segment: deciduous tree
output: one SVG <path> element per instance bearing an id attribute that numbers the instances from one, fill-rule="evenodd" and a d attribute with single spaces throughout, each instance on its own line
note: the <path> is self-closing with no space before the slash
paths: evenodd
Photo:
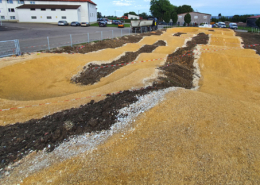
<path id="1" fill-rule="evenodd" d="M 189 25 L 191 21 L 191 15 L 188 13 L 187 13 L 184 18 L 185 23 L 187 23 Z"/>
<path id="2" fill-rule="evenodd" d="M 169 0 L 151 0 L 150 5 L 150 11 L 153 16 L 159 18 L 157 19 L 162 20 L 164 18 L 164 14 L 167 12 L 172 12 L 176 10 L 176 6 L 172 5 Z"/>
<path id="3" fill-rule="evenodd" d="M 173 22 L 174 25 L 178 20 L 178 17 L 177 12 L 172 12 L 171 17 L 171 18 Z"/>
<path id="4" fill-rule="evenodd" d="M 171 13 L 167 12 L 165 13 L 163 18 L 166 23 L 169 23 L 170 21 L 170 14 Z"/>
<path id="5" fill-rule="evenodd" d="M 259 17 L 256 21 L 256 25 L 257 25 L 259 29 L 260 27 L 260 19 Z"/>

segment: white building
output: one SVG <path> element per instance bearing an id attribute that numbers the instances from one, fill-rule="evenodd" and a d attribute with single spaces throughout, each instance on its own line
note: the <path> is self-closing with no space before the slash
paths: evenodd
<path id="1" fill-rule="evenodd" d="M 34 1 L 24 0 L 0 0 L 0 19 L 3 21 L 29 22 L 46 23 L 56 23 L 60 20 L 65 20 L 69 22 L 75 21 L 82 22 L 88 22 L 92 23 L 97 22 L 97 11 L 96 4 L 90 0 L 38 0 Z"/>
<path id="2" fill-rule="evenodd" d="M 140 19 L 140 17 L 135 15 L 128 14 L 128 19 Z"/>

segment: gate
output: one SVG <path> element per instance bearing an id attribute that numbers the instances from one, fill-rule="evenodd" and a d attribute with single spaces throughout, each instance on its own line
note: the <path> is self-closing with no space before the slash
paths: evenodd
<path id="1" fill-rule="evenodd" d="M 0 41 L 0 58 L 3 57 L 15 55 L 21 55 L 20 47 L 19 42 L 19 40 L 9 40 L 7 41 Z"/>

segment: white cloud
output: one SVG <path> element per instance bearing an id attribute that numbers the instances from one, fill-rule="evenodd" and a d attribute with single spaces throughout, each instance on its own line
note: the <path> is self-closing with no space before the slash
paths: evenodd
<path id="1" fill-rule="evenodd" d="M 135 1 L 127 0 L 119 0 L 117 1 L 113 1 L 113 4 L 117 6 L 129 6 L 133 4 L 131 3 Z"/>

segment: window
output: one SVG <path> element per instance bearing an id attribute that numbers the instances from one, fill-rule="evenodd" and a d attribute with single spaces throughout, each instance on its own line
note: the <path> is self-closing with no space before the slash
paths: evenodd
<path id="1" fill-rule="evenodd" d="M 47 19 L 52 19 L 52 17 L 51 16 L 47 16 Z"/>
<path id="2" fill-rule="evenodd" d="M 1 19 L 4 20 L 5 18 L 5 16 L 1 16 Z"/>
<path id="3" fill-rule="evenodd" d="M 198 19 L 198 16 L 194 16 L 194 19 Z"/>
<path id="4" fill-rule="evenodd" d="M 35 16 L 31 16 L 31 19 L 37 19 L 37 17 Z"/>
<path id="5" fill-rule="evenodd" d="M 35 4 L 35 2 L 34 1 L 30 1 L 30 4 Z"/>
<path id="6" fill-rule="evenodd" d="M 9 4 L 13 4 L 13 0 L 7 0 L 8 5 Z"/>
<path id="7" fill-rule="evenodd" d="M 204 19 L 207 19 L 207 16 L 203 16 Z"/>
<path id="8" fill-rule="evenodd" d="M 41 8 L 41 11 L 46 11 L 46 9 L 45 8 Z"/>
<path id="9" fill-rule="evenodd" d="M 18 4 L 24 4 L 24 0 L 18 0 Z"/>
<path id="10" fill-rule="evenodd" d="M 2 3 L 2 0 L 0 0 L 0 3 Z"/>
<path id="11" fill-rule="evenodd" d="M 29 10 L 34 11 L 35 11 L 35 8 L 32 8 Z"/>
<path id="12" fill-rule="evenodd" d="M 14 8 L 8 8 L 8 12 L 15 12 Z"/>
<path id="13" fill-rule="evenodd" d="M 61 9 L 61 11 L 65 11 L 65 9 Z"/>
<path id="14" fill-rule="evenodd" d="M 15 19 L 15 16 L 10 16 L 10 19 Z"/>
<path id="15" fill-rule="evenodd" d="M 179 18 L 182 18 L 182 16 L 179 16 Z"/>
<path id="16" fill-rule="evenodd" d="M 66 19 L 66 16 L 63 16 L 60 18 L 65 19 Z"/>
<path id="17" fill-rule="evenodd" d="M 56 11 L 56 9 L 51 9 L 51 11 Z"/>

